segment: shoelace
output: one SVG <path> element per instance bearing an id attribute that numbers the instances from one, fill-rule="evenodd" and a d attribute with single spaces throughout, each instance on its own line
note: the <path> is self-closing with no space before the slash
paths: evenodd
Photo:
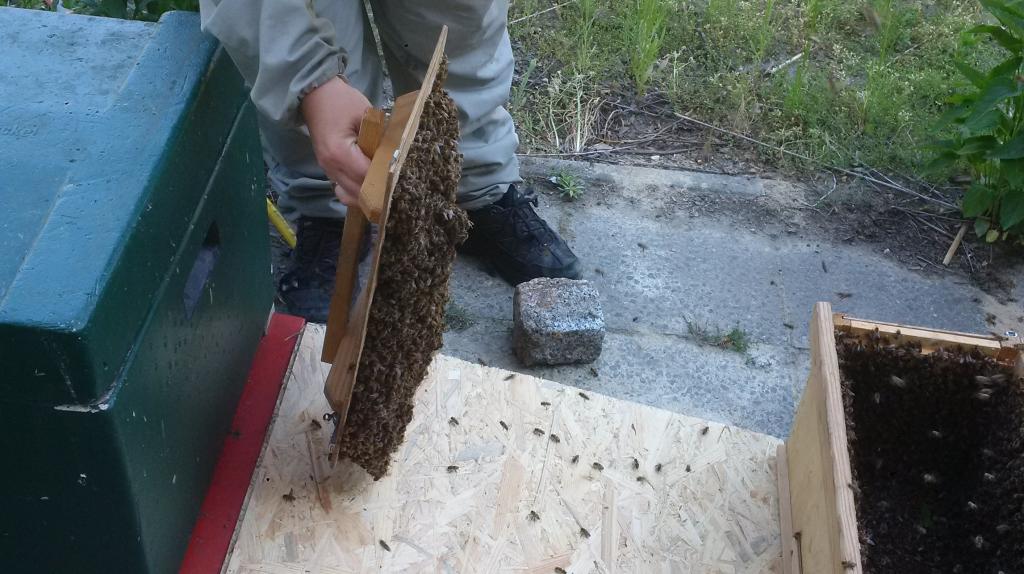
<path id="1" fill-rule="evenodd" d="M 532 236 L 537 238 L 542 243 L 546 243 L 548 232 L 546 224 L 536 213 L 533 208 L 538 205 L 538 199 L 532 188 L 523 193 L 516 189 L 509 207 L 510 213 L 510 224 L 517 239 L 524 239 Z"/>

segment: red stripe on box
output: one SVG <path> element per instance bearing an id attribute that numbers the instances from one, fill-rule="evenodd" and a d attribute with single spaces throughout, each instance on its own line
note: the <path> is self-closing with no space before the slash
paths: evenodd
<path id="1" fill-rule="evenodd" d="M 259 345 L 232 423 L 231 430 L 224 444 L 179 572 L 183 574 L 213 574 L 221 572 L 241 510 L 292 357 L 305 323 L 303 319 L 287 315 L 274 314 L 265 335 Z"/>

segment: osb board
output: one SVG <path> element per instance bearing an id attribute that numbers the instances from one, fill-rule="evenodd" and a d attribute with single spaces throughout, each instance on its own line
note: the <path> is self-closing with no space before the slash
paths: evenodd
<path id="1" fill-rule="evenodd" d="M 324 331 L 321 326 L 307 326 L 265 451 L 254 476 L 248 501 L 226 569 L 228 573 L 369 572 L 554 572 L 557 566 L 569 572 L 624 572 L 760 573 L 781 571 L 774 453 L 780 441 L 767 436 L 592 394 L 582 397 L 577 389 L 438 355 L 417 397 L 414 419 L 386 477 L 375 483 L 360 469 L 344 462 L 332 470 L 323 465 L 330 428 L 320 420 L 327 408 L 322 387 L 329 367 L 318 360 Z M 320 495 L 313 475 L 321 476 Z"/>

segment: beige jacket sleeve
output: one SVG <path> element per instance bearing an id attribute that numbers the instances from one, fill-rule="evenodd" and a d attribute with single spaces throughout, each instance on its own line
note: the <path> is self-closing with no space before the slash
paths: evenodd
<path id="1" fill-rule="evenodd" d="M 335 30 L 330 21 L 316 14 L 309 0 L 200 0 L 202 29 L 219 39 L 251 88 L 251 98 L 260 113 L 267 119 L 282 126 L 293 127 L 303 123 L 299 111 L 299 102 L 305 94 L 334 77 L 343 73 L 346 65 L 346 56 L 335 41 Z"/>

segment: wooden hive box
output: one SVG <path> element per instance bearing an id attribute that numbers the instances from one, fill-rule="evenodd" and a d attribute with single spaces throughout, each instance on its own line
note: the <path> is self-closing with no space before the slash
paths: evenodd
<path id="1" fill-rule="evenodd" d="M 778 457 L 780 512 L 783 552 L 783 571 L 788 574 L 862 574 L 863 570 L 851 470 L 847 431 L 835 335 L 836 329 L 857 335 L 865 335 L 875 332 L 920 344 L 925 354 L 939 348 L 960 346 L 965 349 L 975 349 L 1021 371 L 1021 339 L 969 334 L 855 319 L 833 311 L 828 303 L 819 303 L 815 306 L 810 329 L 811 351 L 811 370 L 788 440 L 779 446 Z"/>

